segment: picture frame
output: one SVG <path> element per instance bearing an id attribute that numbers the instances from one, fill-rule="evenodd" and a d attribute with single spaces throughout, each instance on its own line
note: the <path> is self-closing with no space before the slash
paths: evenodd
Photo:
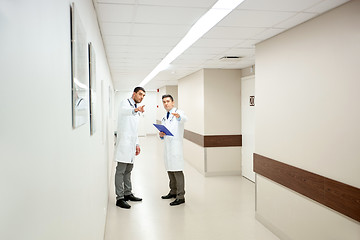
<path id="1" fill-rule="evenodd" d="M 90 128 L 90 135 L 94 134 L 96 130 L 96 112 L 95 114 L 96 108 L 96 56 L 94 48 L 91 42 L 88 45 L 88 49 L 89 69 L 89 108 Z"/>
<path id="2" fill-rule="evenodd" d="M 86 39 L 86 33 L 78 13 L 73 2 L 70 7 L 71 37 L 71 75 L 72 97 L 72 126 L 74 129 L 86 123 L 88 118 L 89 107 L 88 78 L 88 66 L 87 61 L 88 51 Z"/>

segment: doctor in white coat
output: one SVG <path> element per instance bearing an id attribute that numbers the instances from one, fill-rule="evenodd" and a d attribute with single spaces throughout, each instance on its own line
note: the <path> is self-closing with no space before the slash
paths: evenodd
<path id="1" fill-rule="evenodd" d="M 142 199 L 134 196 L 132 192 L 131 176 L 131 172 L 133 168 L 134 159 L 136 155 L 140 154 L 140 148 L 138 138 L 138 126 L 140 113 L 144 112 L 144 106 L 137 106 L 137 104 L 141 102 L 145 96 L 145 90 L 141 87 L 136 87 L 131 98 L 123 100 L 120 104 L 118 115 L 117 140 L 115 156 L 115 160 L 117 163 L 115 178 L 116 206 L 127 209 L 131 207 L 126 201 L 142 201 Z"/>
<path id="2" fill-rule="evenodd" d="M 172 95 L 163 95 L 162 98 L 163 105 L 167 113 L 162 120 L 162 124 L 175 136 L 169 136 L 162 132 L 159 133 L 160 138 L 164 140 L 165 144 L 164 159 L 166 169 L 168 173 L 169 178 L 169 182 L 170 192 L 166 195 L 165 195 L 160 198 L 164 199 L 177 198 L 169 205 L 174 206 L 185 203 L 185 187 L 183 169 L 184 171 L 183 146 L 184 124 L 186 122 L 187 118 L 184 112 L 174 107 L 174 101 Z"/>

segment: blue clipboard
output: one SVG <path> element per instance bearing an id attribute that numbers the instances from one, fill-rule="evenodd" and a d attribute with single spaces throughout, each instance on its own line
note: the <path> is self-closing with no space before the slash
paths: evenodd
<path id="1" fill-rule="evenodd" d="M 173 134 L 163 125 L 157 124 L 153 124 L 160 132 L 164 132 L 165 134 L 169 136 L 173 136 Z"/>

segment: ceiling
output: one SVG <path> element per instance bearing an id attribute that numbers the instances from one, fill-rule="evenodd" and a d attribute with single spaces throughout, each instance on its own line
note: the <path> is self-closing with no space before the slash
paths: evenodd
<path id="1" fill-rule="evenodd" d="M 217 0 L 93 0 L 115 89 L 121 91 L 130 91 L 144 79 L 176 45 L 185 35 L 196 21 L 214 5 Z M 246 0 L 196 42 L 180 56 L 172 62 L 169 68 L 161 72 L 144 87 L 148 90 L 156 89 L 166 85 L 177 85 L 177 80 L 203 68 L 243 69 L 255 64 L 255 44 L 269 38 L 319 15 L 348 1 L 346 0 Z M 241 59 L 220 60 L 223 56 L 239 56 Z"/>

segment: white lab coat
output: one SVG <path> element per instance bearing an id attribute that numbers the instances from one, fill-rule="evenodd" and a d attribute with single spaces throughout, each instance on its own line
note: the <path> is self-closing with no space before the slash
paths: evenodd
<path id="1" fill-rule="evenodd" d="M 124 99 L 120 104 L 118 115 L 117 140 L 115 157 L 115 161 L 125 163 L 133 163 L 135 157 L 136 149 L 136 145 L 139 144 L 138 137 L 138 128 L 139 118 L 140 112 L 135 113 L 134 111 L 135 107 L 134 102 L 130 99 Z"/>
<path id="2" fill-rule="evenodd" d="M 187 118 L 184 112 L 173 107 L 170 111 L 169 118 L 163 117 L 162 121 L 162 125 L 167 126 L 165 127 L 175 136 L 170 136 L 164 135 L 165 146 L 164 157 L 165 167 L 167 171 L 184 171 L 183 146 L 184 124 L 186 122 Z M 170 114 L 175 112 L 180 115 L 180 122 L 174 115 Z"/>

